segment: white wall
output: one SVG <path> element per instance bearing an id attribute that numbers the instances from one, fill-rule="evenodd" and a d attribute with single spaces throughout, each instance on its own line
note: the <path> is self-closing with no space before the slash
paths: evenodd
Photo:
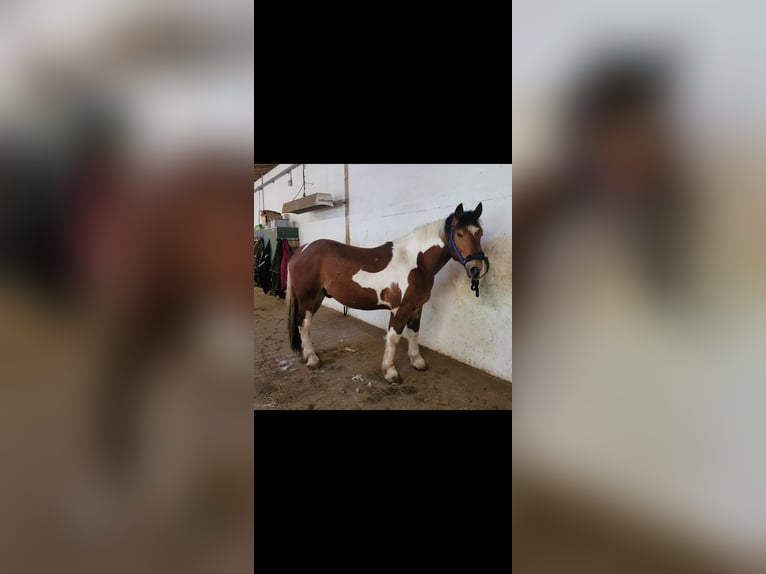
<path id="1" fill-rule="evenodd" d="M 512 4 L 512 148 L 518 169 L 548 153 L 549 140 L 559 138 L 555 117 L 561 104 L 569 101 L 573 81 L 592 63 L 619 48 L 630 47 L 640 53 L 657 54 L 664 49 L 670 64 L 674 119 L 681 124 L 688 145 L 707 148 L 712 155 L 727 154 L 732 150 L 732 140 L 746 139 L 750 145 L 761 145 L 766 127 L 766 75 L 752 71 L 761 69 L 766 55 L 763 27 L 766 4 L 733 1 L 651 0 L 640 2 L 610 2 L 602 0 L 516 0 Z"/>
<path id="2" fill-rule="evenodd" d="M 349 166 L 349 215 L 351 244 L 368 247 L 375 246 L 406 234 L 418 225 L 447 217 L 459 203 L 472 210 L 480 200 L 483 204 L 482 222 L 484 227 L 483 249 L 491 261 L 491 271 L 482 281 L 479 299 L 470 290 L 470 284 L 462 267 L 452 261 L 437 275 L 431 299 L 423 311 L 420 341 L 425 346 L 510 381 L 512 376 L 512 165 L 355 165 Z M 345 210 L 341 207 L 302 214 L 288 214 L 300 229 L 301 243 L 324 237 L 345 242 Z M 313 183 L 306 193 L 331 193 L 336 200 L 344 199 L 344 172 L 342 164 L 326 165 L 308 164 L 306 168 L 306 180 Z M 301 184 L 301 166 L 293 171 L 293 187 L 287 185 L 287 175 L 265 188 L 265 208 L 281 212 L 283 203 L 290 200 L 297 194 Z M 388 310 L 370 311 L 349 310 L 350 315 L 385 329 L 390 315 Z M 333 300 L 326 299 L 324 304 L 341 311 L 343 307 Z M 260 195 L 259 191 L 255 196 L 255 219 L 257 223 Z M 272 176 L 285 168 L 286 164 L 273 169 Z"/>

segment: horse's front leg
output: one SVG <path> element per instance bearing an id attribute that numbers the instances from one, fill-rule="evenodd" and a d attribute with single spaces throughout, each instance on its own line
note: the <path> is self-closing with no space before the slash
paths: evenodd
<path id="1" fill-rule="evenodd" d="M 407 322 L 406 328 L 403 335 L 408 339 L 408 354 L 412 366 L 416 369 L 421 371 L 427 369 L 427 365 L 420 353 L 418 341 L 418 336 L 422 307 L 414 310 Z"/>
<path id="2" fill-rule="evenodd" d="M 396 332 L 395 328 L 390 325 L 388 331 L 385 337 L 385 347 L 382 365 L 382 371 L 386 380 L 390 383 L 396 382 L 399 378 L 399 374 L 394 364 L 395 351 L 396 345 L 401 337 L 401 334 Z"/>
<path id="3" fill-rule="evenodd" d="M 399 378 L 398 372 L 394 364 L 395 351 L 396 345 L 399 341 L 402 335 L 404 328 L 407 323 L 412 312 L 412 307 L 408 305 L 402 305 L 398 309 L 392 310 L 387 333 L 385 337 L 385 349 L 382 364 L 382 371 L 386 380 L 390 383 L 396 382 Z"/>

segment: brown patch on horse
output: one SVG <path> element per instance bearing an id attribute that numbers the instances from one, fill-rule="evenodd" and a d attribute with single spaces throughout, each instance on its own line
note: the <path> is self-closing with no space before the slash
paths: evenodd
<path id="1" fill-rule="evenodd" d="M 417 262 L 419 268 L 422 268 L 426 272 L 435 275 L 446 265 L 450 258 L 449 252 L 446 248 L 435 245 L 424 252 L 421 252 L 418 256 Z"/>
<path id="2" fill-rule="evenodd" d="M 305 296 L 313 302 L 315 294 L 324 288 L 337 301 L 352 308 L 369 310 L 389 308 L 379 304 L 378 293 L 372 288 L 363 287 L 352 281 L 352 277 L 361 270 L 374 274 L 385 269 L 393 257 L 393 242 L 388 242 L 374 248 L 362 248 L 341 243 L 331 240 L 316 240 L 306 248 L 295 254 L 291 259 L 290 265 L 301 265 L 301 273 L 293 275 L 294 287 L 300 301 Z"/>
<path id="3" fill-rule="evenodd" d="M 421 307 L 429 300 L 436 273 L 444 267 L 451 257 L 447 248 L 434 245 L 425 251 L 418 254 L 416 267 L 411 270 L 408 275 L 408 286 L 402 299 L 405 307 L 401 320 L 396 321 L 395 329 L 400 333 L 403 328 L 412 309 Z"/>
<path id="4" fill-rule="evenodd" d="M 356 250 L 355 255 L 360 256 L 362 260 L 360 269 L 367 272 L 373 273 L 381 271 L 386 268 L 393 256 L 393 242 L 389 242 L 374 248 L 362 248 L 340 244 L 338 245 Z"/>
<path id="5" fill-rule="evenodd" d="M 385 288 L 381 293 L 381 299 L 389 304 L 392 309 L 399 307 L 401 304 L 402 297 L 402 293 L 398 283 L 391 283 L 390 287 Z"/>

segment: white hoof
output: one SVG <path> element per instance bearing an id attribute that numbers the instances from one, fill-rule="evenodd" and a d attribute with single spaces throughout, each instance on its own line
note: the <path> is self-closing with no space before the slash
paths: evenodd
<path id="1" fill-rule="evenodd" d="M 391 383 L 395 382 L 399 380 L 399 374 L 394 366 L 388 368 L 385 372 L 384 377 L 387 382 Z"/>
<path id="2" fill-rule="evenodd" d="M 427 369 L 427 365 L 425 361 L 422 356 L 419 355 L 411 359 L 411 365 L 416 369 L 422 371 Z"/>
<path id="3" fill-rule="evenodd" d="M 307 361 L 307 366 L 311 369 L 315 369 L 320 366 L 320 362 L 316 354 L 310 354 Z"/>

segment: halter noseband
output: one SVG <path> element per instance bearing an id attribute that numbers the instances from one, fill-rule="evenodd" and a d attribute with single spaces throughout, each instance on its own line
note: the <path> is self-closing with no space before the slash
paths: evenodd
<path id="1" fill-rule="evenodd" d="M 468 274 L 469 272 L 466 266 L 470 261 L 481 260 L 485 263 L 485 268 L 483 273 L 477 278 L 471 278 L 471 290 L 475 292 L 477 298 L 479 295 L 479 280 L 486 275 L 489 270 L 490 264 L 489 260 L 482 251 L 476 252 L 464 257 L 458 248 L 454 240 L 454 219 L 450 216 L 450 221 L 449 244 L 453 249 L 459 260 L 464 266 Z"/>

